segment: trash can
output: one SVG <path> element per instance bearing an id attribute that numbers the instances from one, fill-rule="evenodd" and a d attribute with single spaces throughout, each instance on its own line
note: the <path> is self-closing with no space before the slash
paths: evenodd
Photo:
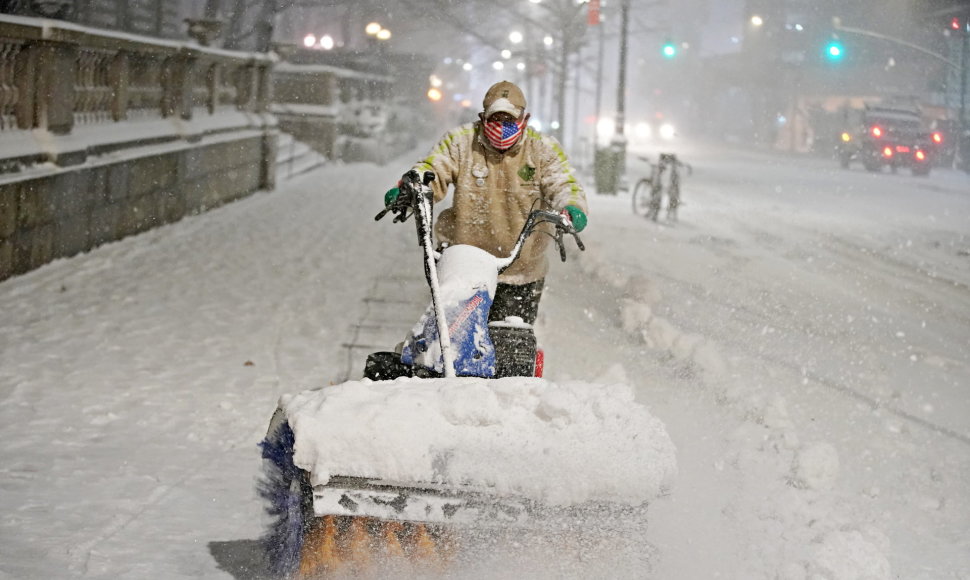
<path id="1" fill-rule="evenodd" d="M 597 193 L 616 195 L 619 189 L 620 178 L 625 169 L 624 165 L 625 148 L 623 143 L 613 142 L 608 147 L 596 149 L 594 156 L 594 176 Z"/>

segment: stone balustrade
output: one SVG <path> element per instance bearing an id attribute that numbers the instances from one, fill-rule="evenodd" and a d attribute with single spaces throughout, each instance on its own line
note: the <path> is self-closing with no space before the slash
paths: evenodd
<path id="1" fill-rule="evenodd" d="M 281 129 L 295 136 L 329 158 L 350 161 L 383 161 L 387 155 L 393 153 L 388 121 L 392 114 L 390 94 L 393 86 L 393 76 L 322 64 L 293 63 L 283 62 L 273 68 L 273 102 L 270 108 L 279 121 Z"/>
<path id="2" fill-rule="evenodd" d="M 267 111 L 269 99 L 268 78 L 273 59 L 265 55 L 229 52 L 188 43 L 163 40 L 91 29 L 65 22 L 0 15 L 0 133 L 21 130 L 43 130 L 55 135 L 71 134 L 76 128 L 135 120 L 177 118 L 185 121 L 230 110 L 257 114 Z"/>

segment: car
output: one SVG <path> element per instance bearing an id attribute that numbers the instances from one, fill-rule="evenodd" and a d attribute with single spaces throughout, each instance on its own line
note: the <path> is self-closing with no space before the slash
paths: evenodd
<path id="1" fill-rule="evenodd" d="M 842 168 L 849 168 L 853 161 L 859 161 L 866 170 L 876 172 L 887 166 L 894 172 L 900 167 L 910 168 L 913 175 L 929 175 L 938 146 L 942 141 L 942 135 L 938 132 L 924 130 L 921 115 L 917 109 L 867 106 L 860 110 L 850 110 L 847 115 L 847 123 L 837 141 L 836 154 Z"/>

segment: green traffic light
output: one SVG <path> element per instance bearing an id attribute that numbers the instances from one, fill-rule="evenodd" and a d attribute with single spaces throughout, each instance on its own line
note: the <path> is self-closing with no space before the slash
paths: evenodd
<path id="1" fill-rule="evenodd" d="M 825 53 L 828 59 L 834 61 L 841 60 L 843 57 L 845 52 L 843 47 L 840 43 L 832 41 L 827 45 Z"/>
<path id="2" fill-rule="evenodd" d="M 675 45 L 668 43 L 663 46 L 662 51 L 663 56 L 667 58 L 673 58 L 676 54 L 677 51 Z"/>

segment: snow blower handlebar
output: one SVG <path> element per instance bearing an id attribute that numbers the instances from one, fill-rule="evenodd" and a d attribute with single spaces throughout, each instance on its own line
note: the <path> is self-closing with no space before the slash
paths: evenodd
<path id="1" fill-rule="evenodd" d="M 535 210 L 530 213 L 508 258 L 499 260 L 499 273 L 505 271 L 516 260 L 527 238 L 535 232 L 537 226 L 542 223 L 551 223 L 555 228 L 555 234 L 551 234 L 559 250 L 561 261 L 566 262 L 566 253 L 563 239 L 566 234 L 572 235 L 579 249 L 584 252 L 585 248 L 574 226 L 560 213 L 549 210 Z"/>
<path id="2" fill-rule="evenodd" d="M 425 170 L 423 179 L 416 170 L 412 169 L 403 176 L 399 184 L 399 194 L 394 201 L 375 216 L 375 221 L 381 220 L 387 213 L 392 212 L 396 214 L 394 222 L 405 222 L 419 206 L 420 196 L 424 195 L 430 200 L 434 196 L 429 184 L 435 179 L 435 173 Z"/>
<path id="3" fill-rule="evenodd" d="M 584 252 L 585 248 L 574 226 L 561 214 L 551 210 L 534 210 L 529 215 L 508 258 L 499 259 L 499 274 L 507 269 L 517 258 L 527 238 L 535 232 L 537 226 L 542 223 L 551 223 L 555 228 L 555 234 L 550 234 L 555 241 L 562 261 L 566 262 L 566 253 L 563 239 L 566 234 L 573 236 L 579 249 Z M 389 212 L 395 213 L 394 223 L 406 221 L 413 213 L 421 211 L 423 195 L 429 205 L 434 200 L 430 184 L 436 178 L 432 171 L 425 171 L 422 179 L 418 172 L 412 169 L 404 175 L 399 186 L 400 193 L 393 202 L 375 216 L 375 220 L 380 220 Z M 419 240 L 425 239 L 421 228 L 430 228 L 431 211 L 423 220 L 418 220 Z"/>
<path id="4" fill-rule="evenodd" d="M 443 305 L 440 298 L 441 293 L 436 264 L 437 254 L 434 250 L 431 229 L 433 217 L 433 194 L 430 184 L 435 180 L 435 174 L 430 171 L 425 171 L 422 179 L 418 172 L 412 169 L 403 176 L 399 186 L 400 193 L 391 204 L 374 217 L 378 221 L 389 212 L 397 213 L 394 222 L 405 222 L 414 213 L 419 242 L 423 250 L 425 275 L 431 291 L 432 301 L 438 328 L 438 339 L 440 344 L 445 378 L 455 377 L 454 355 Z"/>

